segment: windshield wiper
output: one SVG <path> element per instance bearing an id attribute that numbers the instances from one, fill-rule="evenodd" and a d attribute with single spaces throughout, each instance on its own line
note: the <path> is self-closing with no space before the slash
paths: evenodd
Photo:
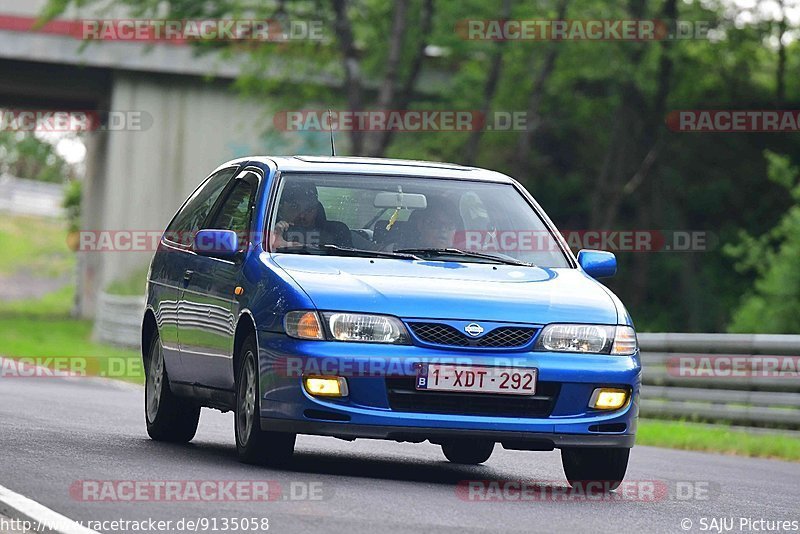
<path id="1" fill-rule="evenodd" d="M 301 250 L 306 252 L 313 251 L 325 252 L 332 251 L 339 252 L 345 255 L 359 257 L 368 257 L 389 258 L 415 260 L 421 260 L 421 258 L 411 253 L 380 251 L 347 247 L 343 247 L 331 244 L 318 245 L 314 244 L 299 244 L 295 246 L 288 246 L 280 247 L 275 251 L 288 251 Z"/>
<path id="2" fill-rule="evenodd" d="M 490 254 L 463 250 L 456 248 L 402 248 L 395 252 L 420 255 L 425 256 L 460 256 L 479 259 L 483 259 L 503 264 L 531 267 L 535 266 L 534 264 L 503 255 L 504 256 L 497 256 Z"/>

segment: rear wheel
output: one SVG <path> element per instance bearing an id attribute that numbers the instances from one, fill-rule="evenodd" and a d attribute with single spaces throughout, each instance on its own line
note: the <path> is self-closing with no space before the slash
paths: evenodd
<path id="1" fill-rule="evenodd" d="M 566 448 L 561 450 L 562 463 L 565 474 L 571 486 L 575 487 L 592 483 L 601 483 L 603 487 L 612 490 L 617 488 L 624 478 L 627 468 L 630 450 L 629 448 Z"/>
<path id="2" fill-rule="evenodd" d="M 250 335 L 242 344 L 239 361 L 240 365 L 236 375 L 236 388 L 235 433 L 239 457 L 242 462 L 250 464 L 271 465 L 279 465 L 288 461 L 292 456 L 296 439 L 296 434 L 265 431 L 260 428 L 260 398 L 256 357 L 256 344 L 254 335 Z"/>
<path id="3" fill-rule="evenodd" d="M 151 343 L 147 365 L 145 392 L 145 414 L 148 434 L 153 440 L 172 442 L 190 442 L 195 435 L 198 426 L 200 411 L 200 407 L 176 396 L 170 391 L 168 374 L 165 366 L 162 346 L 157 332 Z"/>
<path id="4" fill-rule="evenodd" d="M 442 443 L 441 447 L 446 458 L 451 462 L 460 464 L 475 465 L 486 462 L 492 454 L 494 447 L 494 442 L 482 440 L 456 440 Z"/>

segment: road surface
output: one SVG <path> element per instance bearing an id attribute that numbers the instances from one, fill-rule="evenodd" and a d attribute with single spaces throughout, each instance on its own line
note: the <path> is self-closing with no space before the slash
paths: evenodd
<path id="1" fill-rule="evenodd" d="M 797 496 L 800 485 L 800 464 L 645 447 L 633 449 L 625 495 L 616 494 L 612 500 L 591 501 L 574 494 L 564 497 L 567 488 L 557 452 L 509 452 L 497 446 L 491 459 L 483 466 L 467 467 L 447 463 L 438 446 L 366 440 L 347 442 L 331 438 L 299 436 L 294 462 L 283 470 L 242 465 L 236 459 L 232 415 L 204 409 L 196 439 L 189 445 L 160 444 L 149 440 L 144 429 L 141 387 L 95 379 L 31 378 L 0 378 L 0 484 L 72 519 L 81 521 L 150 520 L 174 521 L 170 532 L 186 532 L 186 521 L 217 518 L 218 531 L 235 518 L 269 519 L 269 532 L 285 533 L 302 532 L 382 533 L 389 532 L 699 532 L 715 517 L 735 520 L 734 532 L 742 531 L 740 520 L 800 520 Z M 270 501 L 246 496 L 220 502 L 179 501 L 193 481 L 271 481 Z M 126 481 L 138 481 L 152 489 L 160 481 L 181 481 L 181 493 L 133 502 L 123 500 Z M 462 481 L 472 480 L 498 481 L 478 488 L 471 498 Z M 477 501 L 499 487 L 506 501 Z M 527 488 L 524 502 L 515 499 L 515 488 Z"/>

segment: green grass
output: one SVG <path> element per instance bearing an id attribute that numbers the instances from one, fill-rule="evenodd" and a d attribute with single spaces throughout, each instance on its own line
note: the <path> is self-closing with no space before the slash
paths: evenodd
<path id="1" fill-rule="evenodd" d="M 91 376 L 104 376 L 137 383 L 143 383 L 143 372 L 139 351 L 96 343 L 91 340 L 92 326 L 91 321 L 66 318 L 48 318 L 14 317 L 0 316 L 0 355 L 47 367 L 66 370 Z"/>
<path id="2" fill-rule="evenodd" d="M 24 299 L 12 301 L 0 301 L 0 355 L 14 359 L 22 359 L 38 365 L 60 368 L 90 375 L 108 376 L 138 383 L 144 382 L 139 351 L 97 343 L 92 340 L 92 322 L 71 317 L 75 288 L 67 286 L 36 299 Z M 35 278 L 58 278 L 67 276 L 75 270 L 75 254 L 67 247 L 66 221 L 11 215 L 0 218 L 0 275 L 24 273 Z M 5 373 L 14 371 L 4 368 Z"/>
<path id="3" fill-rule="evenodd" d="M 723 426 L 715 427 L 679 421 L 641 420 L 637 432 L 636 444 L 688 450 L 695 450 L 754 457 L 772 458 L 793 461 L 800 461 L 800 438 L 789 435 L 773 434 L 753 434 Z"/>
<path id="4" fill-rule="evenodd" d="M 0 355 L 44 366 L 60 368 L 92 376 L 106 376 L 136 383 L 143 383 L 143 372 L 139 350 L 111 346 L 92 341 L 92 321 L 73 318 L 68 315 L 74 294 L 74 287 L 66 287 L 37 300 L 0 302 Z"/>
<path id="5" fill-rule="evenodd" d="M 38 299 L 26 299 L 10 301 L 0 301 L 0 318 L 4 318 L 15 317 L 33 319 L 52 318 L 68 318 L 73 304 L 75 288 L 73 285 L 67 285 L 56 291 L 49 293 Z"/>
<path id="6" fill-rule="evenodd" d="M 34 276 L 49 277 L 60 277 L 68 275 L 73 272 L 75 264 L 75 254 L 69 249 L 66 239 L 66 222 L 62 220 L 12 215 L 4 215 L 0 220 L 0 250 L 4 251 L 0 257 L 0 274 L 10 275 L 23 270 Z"/>

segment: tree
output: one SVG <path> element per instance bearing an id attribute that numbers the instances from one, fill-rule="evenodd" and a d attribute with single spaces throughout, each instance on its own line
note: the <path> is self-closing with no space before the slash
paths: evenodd
<path id="1" fill-rule="evenodd" d="M 752 289 L 747 292 L 733 315 L 730 332 L 782 333 L 800 333 L 800 248 L 800 172 L 787 157 L 766 150 L 765 155 L 768 165 L 768 175 L 770 180 L 784 187 L 795 202 L 783 215 L 777 225 L 764 235 L 755 238 L 742 231 L 740 243 L 726 247 L 726 252 L 737 260 L 736 268 L 746 273 L 755 273 L 755 281 Z"/>
<path id="2" fill-rule="evenodd" d="M 800 47 L 790 15 L 798 0 L 778 0 L 783 9 L 773 20 L 761 2 L 746 6 L 722 0 L 683 2 L 676 0 L 527 0 L 462 0 L 455 2 L 436 0 L 206 0 L 50 0 L 45 17 L 57 16 L 68 6 L 114 5 L 140 18 L 322 20 L 325 39 L 282 43 L 197 42 L 198 52 L 217 51 L 244 65 L 236 86 L 244 94 L 285 109 L 414 110 L 477 110 L 491 117 L 493 111 L 524 113 L 529 126 L 523 131 L 349 132 L 349 147 L 339 146 L 340 153 L 463 162 L 508 173 L 528 188 L 562 230 L 653 230 L 669 237 L 675 232 L 707 232 L 711 246 L 706 250 L 637 252 L 617 251 L 621 275 L 607 282 L 628 306 L 640 330 L 725 331 L 746 290 L 756 281 L 753 271 L 736 271 L 717 243 L 740 243 L 739 232 L 762 236 L 775 227 L 793 203 L 782 186 L 768 179 L 762 153 L 765 149 L 784 154 L 800 153 L 800 137 L 795 134 L 757 133 L 678 133 L 665 128 L 665 115 L 675 110 L 742 109 L 799 109 L 800 85 L 789 74 L 797 70 Z M 666 40 L 469 40 L 458 34 L 457 26 L 467 20 L 653 20 L 703 22 L 713 33 Z M 289 153 L 297 137 L 316 133 L 271 131 L 269 147 Z"/>
<path id="3" fill-rule="evenodd" d="M 58 154 L 54 145 L 38 137 L 31 132 L 0 131 L 0 174 L 8 174 L 16 177 L 49 182 L 60 183 L 73 176 L 74 171 L 64 158 Z"/>

